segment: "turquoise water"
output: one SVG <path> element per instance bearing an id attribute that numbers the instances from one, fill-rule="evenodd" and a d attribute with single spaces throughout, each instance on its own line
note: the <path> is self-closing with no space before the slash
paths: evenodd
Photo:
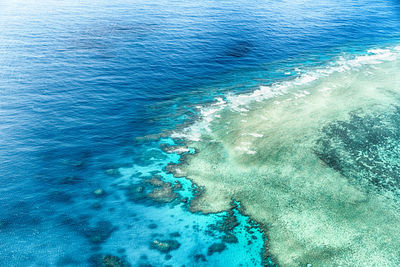
<path id="1" fill-rule="evenodd" d="M 0 266 L 77 266 L 103 265 L 104 255 L 113 255 L 134 266 L 141 264 L 183 266 L 259 266 L 266 262 L 263 243 L 267 238 L 255 222 L 248 222 L 244 212 L 233 205 L 231 210 L 206 215 L 191 211 L 190 201 L 201 189 L 188 179 L 175 177 L 167 171 L 169 163 L 179 163 L 181 155 L 165 152 L 160 148 L 183 141 L 170 139 L 171 131 L 178 131 L 205 114 L 208 103 L 230 99 L 235 95 L 247 93 L 278 82 L 285 82 L 313 72 L 316 68 L 334 65 L 341 56 L 346 59 L 367 54 L 369 49 L 396 46 L 400 36 L 400 3 L 396 1 L 226 1 L 112 1 L 0 1 L 0 211 Z M 372 173 L 359 161 L 356 169 L 349 169 L 347 163 L 340 166 L 344 173 L 362 172 L 368 178 Z M 344 140 L 326 129 L 324 137 L 339 143 Z M 335 146 L 329 143 L 321 149 L 321 158 L 330 158 L 325 153 Z M 336 151 L 338 157 L 352 157 L 356 151 Z M 240 223 L 224 228 L 220 224 L 233 218 Z M 153 242 L 166 243 L 167 251 Z M 254 225 L 249 231 L 245 226 Z M 372 171 L 374 179 L 378 171 Z"/>

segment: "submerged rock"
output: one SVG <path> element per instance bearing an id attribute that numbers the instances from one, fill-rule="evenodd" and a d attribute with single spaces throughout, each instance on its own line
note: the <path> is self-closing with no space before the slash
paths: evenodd
<path id="1" fill-rule="evenodd" d="M 105 195 L 105 191 L 103 189 L 99 188 L 95 190 L 94 189 L 93 194 L 97 197 L 101 197 Z"/>
<path id="2" fill-rule="evenodd" d="M 63 160 L 64 163 L 71 166 L 78 167 L 82 167 L 84 163 L 82 160 Z"/>
<path id="3" fill-rule="evenodd" d="M 118 177 L 122 176 L 118 169 L 116 169 L 110 168 L 112 169 L 108 169 L 104 172 L 108 175 L 114 177 Z"/>
<path id="4" fill-rule="evenodd" d="M 153 249 L 155 249 L 163 253 L 167 253 L 173 250 L 175 250 L 179 248 L 180 247 L 180 243 L 178 241 L 174 240 L 157 240 L 157 239 L 152 242 L 151 243 L 150 247 Z"/>
<path id="5" fill-rule="evenodd" d="M 178 190 L 183 187 L 177 182 L 173 187 L 171 183 L 162 181 L 161 176 L 157 175 L 156 175 L 151 178 L 145 182 L 155 187 L 148 195 L 151 199 L 157 202 L 162 202 L 167 203 L 171 202 L 177 198 L 177 194 L 173 190 Z"/>
<path id="6" fill-rule="evenodd" d="M 102 207 L 101 203 L 97 202 L 95 204 L 94 202 L 91 206 L 92 209 L 96 210 L 100 210 Z"/>
<path id="7" fill-rule="evenodd" d="M 139 136 L 135 138 L 135 140 L 141 142 L 150 141 L 154 141 L 158 140 L 162 137 L 165 137 L 166 135 L 165 133 L 162 133 L 158 134 L 151 134 L 143 136 Z"/>
<path id="8" fill-rule="evenodd" d="M 167 183 L 162 181 L 159 177 L 156 176 L 151 179 L 147 180 L 142 184 L 134 184 L 126 187 L 126 195 L 128 200 L 136 202 L 145 202 L 151 200 L 160 203 L 168 203 L 174 201 L 178 196 L 173 190 L 171 183 Z"/>
<path id="9" fill-rule="evenodd" d="M 215 243 L 213 244 L 208 248 L 207 255 L 210 256 L 214 254 L 215 253 L 220 253 L 226 249 L 226 245 L 223 243 Z"/>
<path id="10" fill-rule="evenodd" d="M 173 257 L 169 254 L 165 255 L 165 260 L 169 260 Z"/>
<path id="11" fill-rule="evenodd" d="M 171 238 L 172 237 L 179 237 L 182 235 L 178 232 L 174 232 L 169 234 Z"/>
<path id="12" fill-rule="evenodd" d="M 179 145 L 173 146 L 162 144 L 164 145 L 161 145 L 162 150 L 167 153 L 171 153 L 180 154 L 186 153 L 190 151 L 188 147 L 186 146 L 181 146 Z"/>
<path id="13" fill-rule="evenodd" d="M 227 49 L 225 52 L 226 55 L 232 57 L 240 58 L 245 56 L 251 51 L 252 45 L 250 42 L 246 41 L 240 41 L 235 44 Z"/>
<path id="14" fill-rule="evenodd" d="M 0 232 L 3 228 L 4 230 L 9 224 L 9 222 L 5 219 L 0 219 Z"/>
<path id="15" fill-rule="evenodd" d="M 238 238 L 233 234 L 225 234 L 227 235 L 223 236 L 222 240 L 227 243 L 238 243 Z"/>
<path id="16" fill-rule="evenodd" d="M 72 203 L 74 202 L 73 197 L 69 194 L 65 192 L 57 190 L 58 191 L 53 191 L 49 193 L 49 199 L 52 201 L 66 203 Z"/>
<path id="17" fill-rule="evenodd" d="M 151 229 L 155 229 L 159 226 L 156 225 L 158 224 L 152 223 L 148 225 L 148 228 Z"/>
<path id="18" fill-rule="evenodd" d="M 110 255 L 107 255 L 103 257 L 102 262 L 104 267 L 126 267 L 130 266 L 130 265 L 121 259 L 119 257 Z"/>
<path id="19" fill-rule="evenodd" d="M 165 183 L 161 180 L 162 176 L 156 175 L 154 176 L 150 179 L 145 181 L 148 183 L 154 186 L 161 186 Z"/>
<path id="20" fill-rule="evenodd" d="M 111 255 L 107 255 L 95 254 L 88 259 L 90 265 L 94 267 L 127 267 L 131 266 L 130 264 L 119 257 Z"/>
<path id="21" fill-rule="evenodd" d="M 201 262 L 199 261 L 204 262 L 206 261 L 206 259 L 205 255 L 201 254 L 198 254 L 194 255 L 194 258 L 195 262 Z"/>
<path id="22" fill-rule="evenodd" d="M 181 190 L 183 188 L 181 182 L 180 184 L 177 180 L 176 183 L 174 185 L 174 190 Z"/>
<path id="23" fill-rule="evenodd" d="M 179 164 L 171 163 L 170 163 L 166 166 L 165 171 L 168 173 L 173 174 L 174 177 L 178 178 L 185 177 L 186 175 L 186 173 L 181 169 Z M 182 158 L 181 156 L 181 160 L 182 162 Z"/>
<path id="24" fill-rule="evenodd" d="M 70 176 L 68 177 L 64 177 L 66 178 L 62 179 L 60 183 L 62 184 L 66 184 L 73 185 L 77 184 L 83 181 L 83 179 L 79 177 L 74 176 Z"/>
<path id="25" fill-rule="evenodd" d="M 57 260 L 56 266 L 76 266 L 80 264 L 79 260 L 75 257 L 71 255 L 65 255 L 61 257 Z"/>
<path id="26" fill-rule="evenodd" d="M 147 195 L 145 189 L 142 185 L 136 184 L 132 185 L 131 185 L 126 188 L 126 195 L 129 201 L 137 202 L 144 201 L 147 197 Z"/>
<path id="27" fill-rule="evenodd" d="M 110 222 L 106 221 L 99 221 L 95 226 L 84 229 L 83 230 L 85 235 L 91 243 L 95 244 L 99 244 L 102 243 L 110 237 L 113 231 L 117 230 L 116 229 Z"/>
<path id="28" fill-rule="evenodd" d="M 215 224 L 209 225 L 209 230 L 206 232 L 210 235 L 214 237 L 217 232 L 223 233 L 222 240 L 223 242 L 228 243 L 238 243 L 238 239 L 235 235 L 234 233 L 234 229 L 239 225 L 239 223 L 235 215 L 234 216 L 233 208 L 228 211 L 228 214 L 224 216 L 223 220 Z M 233 207 L 236 208 L 236 206 Z"/>
<path id="29" fill-rule="evenodd" d="M 160 187 L 156 188 L 151 192 L 148 195 L 149 197 L 155 201 L 160 202 L 168 203 L 171 202 L 176 199 L 177 195 L 173 190 L 171 183 L 165 183 Z"/>

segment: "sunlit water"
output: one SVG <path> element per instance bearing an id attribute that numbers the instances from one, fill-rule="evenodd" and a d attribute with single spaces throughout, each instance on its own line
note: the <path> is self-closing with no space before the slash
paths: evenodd
<path id="1" fill-rule="evenodd" d="M 0 1 L 0 266 L 100 266 L 119 259 L 104 256 L 118 256 L 121 264 L 171 266 L 258 266 L 270 262 L 269 256 L 278 263 L 288 266 L 311 263 L 353 265 L 365 262 L 393 266 L 398 242 L 394 221 L 399 216 L 389 208 L 398 197 L 397 157 L 398 53 L 396 46 L 400 36 L 400 3 L 395 1 L 168 1 Z M 199 153 L 188 164 L 189 179 L 206 188 L 201 197 L 189 202 L 202 190 L 187 179 L 175 177 L 165 169 L 170 162 L 179 163 L 180 156 L 160 149 L 181 140 L 171 140 L 170 135 L 186 138 Z M 347 215 L 349 202 L 360 203 L 357 220 L 364 220 L 363 208 L 382 215 L 382 219 L 371 220 L 364 230 L 376 229 L 368 237 L 355 226 L 358 221 L 348 219 L 346 227 L 339 223 Z M 327 178 L 322 186 L 317 178 L 304 185 L 303 177 L 318 178 L 314 172 Z M 319 198 L 332 199 L 333 191 L 338 200 L 335 207 Z M 302 198 L 292 198 L 299 186 L 306 190 Z M 299 177 L 278 184 L 275 177 Z M 316 199 L 322 204 L 316 211 L 309 207 Z M 175 128 L 180 124 L 194 120 L 194 125 Z M 271 180 L 252 179 L 269 173 Z M 284 237 L 289 233 L 303 233 L 292 239 Z M 254 187 L 263 190 L 251 195 L 247 191 Z M 378 251 L 373 259 L 366 254 L 369 250 Z M 336 231 L 343 231 L 348 239 L 336 236 Z M 193 211 L 210 211 L 218 213 L 204 215 Z M 378 129 L 368 136 L 363 129 Z M 349 191 L 334 191 L 342 184 Z M 281 204 L 279 208 L 269 207 L 272 202 Z M 268 235 L 269 251 L 263 247 Z M 275 167 L 265 170 L 266 162 Z M 238 177 L 225 172 L 242 173 Z M 383 225 L 380 233 L 374 225 Z M 364 147 L 365 139 L 373 145 Z M 306 166 L 298 172 L 300 162 Z M 315 188 L 328 188 L 322 193 Z M 299 216 L 300 206 L 305 213 Z M 383 140 L 372 136 L 385 136 Z"/>

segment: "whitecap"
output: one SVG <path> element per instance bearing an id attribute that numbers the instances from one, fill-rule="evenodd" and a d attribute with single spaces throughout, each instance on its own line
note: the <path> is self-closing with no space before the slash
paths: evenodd
<path id="1" fill-rule="evenodd" d="M 245 113 L 250 111 L 249 106 L 251 102 L 257 101 L 257 102 L 283 95 L 285 95 L 290 92 L 294 95 L 294 99 L 312 94 L 306 90 L 295 92 L 296 86 L 303 86 L 314 82 L 323 77 L 326 77 L 334 73 L 340 73 L 349 71 L 353 69 L 358 69 L 363 66 L 368 65 L 369 69 L 377 68 L 379 64 L 397 59 L 400 55 L 400 46 L 397 46 L 389 48 L 381 48 L 371 49 L 362 55 L 353 56 L 345 54 L 338 56 L 336 60 L 331 62 L 324 67 L 315 68 L 304 73 L 289 81 L 278 82 L 267 86 L 261 85 L 251 93 L 240 94 L 236 95 L 231 93 L 227 94 L 224 98 L 220 97 L 216 97 L 214 102 L 208 105 L 198 106 L 202 118 L 188 128 L 183 130 L 180 134 L 174 132 L 173 137 L 178 136 L 186 138 L 193 141 L 200 140 L 202 132 L 211 132 L 210 126 L 214 118 L 220 118 L 220 112 L 227 107 L 233 111 L 241 113 L 245 116 Z M 318 91 L 327 92 L 334 90 L 335 86 L 333 85 L 330 87 L 324 87 Z M 293 98 L 288 97 L 282 102 L 292 101 Z M 296 68 L 294 70 L 299 73 L 303 70 Z M 278 105 L 282 101 L 274 101 L 273 103 Z M 241 121 L 246 123 L 246 120 Z M 261 116 L 262 119 L 266 119 Z"/>

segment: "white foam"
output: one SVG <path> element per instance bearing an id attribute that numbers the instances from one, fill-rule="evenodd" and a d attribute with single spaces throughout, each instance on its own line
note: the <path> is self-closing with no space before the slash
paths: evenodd
<path id="1" fill-rule="evenodd" d="M 171 150 L 171 152 L 176 153 L 185 153 L 191 151 L 187 148 L 185 147 L 181 147 L 179 148 L 178 148 Z"/>
<path id="2" fill-rule="evenodd" d="M 318 91 L 323 92 L 328 92 L 332 90 L 332 88 L 328 87 L 324 87 Z"/>
<path id="3" fill-rule="evenodd" d="M 366 52 L 376 54 L 381 54 L 390 52 L 390 50 L 388 49 L 384 49 L 379 48 L 375 49 L 371 49 Z"/>
<path id="4" fill-rule="evenodd" d="M 323 77 L 331 75 L 332 73 L 349 71 L 353 69 L 357 69 L 363 66 L 368 65 L 372 68 L 376 67 L 384 62 L 392 61 L 400 56 L 400 46 L 395 46 L 397 47 L 370 49 L 364 55 L 354 56 L 343 55 L 338 57 L 337 60 L 332 62 L 326 66 L 321 68 L 316 68 L 298 76 L 294 80 L 279 82 L 268 86 L 262 85 L 257 89 L 250 93 L 234 95 L 229 93 L 225 98 L 219 97 L 215 98 L 215 102 L 211 104 L 203 106 L 197 106 L 200 110 L 201 119 L 181 132 L 172 134 L 172 137 L 185 138 L 194 141 L 199 141 L 203 131 L 211 132 L 210 125 L 215 118 L 220 118 L 220 111 L 228 107 L 231 111 L 239 112 L 245 115 L 249 110 L 248 106 L 251 102 L 269 99 L 286 94 L 292 90 L 294 98 L 305 97 L 311 93 L 306 90 L 300 91 L 293 91 L 298 85 L 306 85 L 314 82 Z M 326 93 L 334 89 L 335 85 L 331 87 L 325 87 L 319 90 Z M 300 73 L 300 68 L 294 68 L 296 72 Z M 280 104 L 280 101 L 275 101 L 274 104 Z M 258 133 L 253 136 L 258 138 Z M 291 101 L 290 98 L 283 101 Z M 241 121 L 246 123 L 246 120 Z"/>
<path id="5" fill-rule="evenodd" d="M 260 138 L 264 136 L 263 134 L 253 133 L 249 133 L 249 135 L 257 138 Z"/>
<path id="6" fill-rule="evenodd" d="M 233 148 L 237 151 L 243 152 L 250 155 L 254 154 L 258 153 L 257 152 L 253 150 L 249 150 L 251 149 L 246 147 L 240 146 L 236 146 L 238 147 Z"/>
<path id="7" fill-rule="evenodd" d="M 315 81 L 318 77 L 316 74 L 311 73 L 309 74 L 305 74 L 300 76 L 296 78 L 294 84 L 299 85 L 301 85 Z"/>

